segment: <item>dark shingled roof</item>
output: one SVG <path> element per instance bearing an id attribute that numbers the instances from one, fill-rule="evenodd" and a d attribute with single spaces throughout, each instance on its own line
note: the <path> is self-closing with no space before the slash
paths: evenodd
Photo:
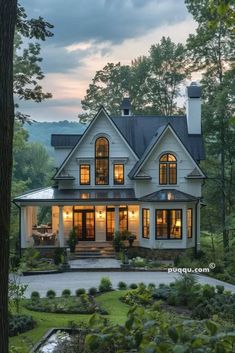
<path id="1" fill-rule="evenodd" d="M 204 159 L 204 149 L 203 140 L 201 135 L 189 135 L 187 128 L 187 121 L 186 116 L 129 116 L 127 117 L 120 116 L 116 117 L 110 117 L 119 129 L 138 156 L 141 157 L 149 144 L 158 131 L 164 128 L 167 124 L 170 124 L 184 145 L 195 160 L 198 161 Z"/>
<path id="2" fill-rule="evenodd" d="M 142 197 L 141 196 L 140 201 L 153 202 L 163 201 L 167 202 L 176 201 L 180 202 L 181 201 L 195 201 L 199 199 L 194 196 L 174 189 L 163 189 L 161 190 Z"/>
<path id="3" fill-rule="evenodd" d="M 76 134 L 52 134 L 51 137 L 51 146 L 59 148 L 65 147 L 66 148 L 73 148 L 79 140 L 80 139 L 82 135 Z"/>

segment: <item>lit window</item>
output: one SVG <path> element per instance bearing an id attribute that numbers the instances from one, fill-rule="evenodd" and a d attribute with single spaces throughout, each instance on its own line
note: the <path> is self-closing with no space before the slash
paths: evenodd
<path id="1" fill-rule="evenodd" d="M 187 236 L 188 238 L 192 238 L 192 208 L 188 208 L 190 209 L 187 209 Z"/>
<path id="2" fill-rule="evenodd" d="M 80 184 L 83 185 L 89 185 L 90 183 L 90 165 L 87 165 L 84 164 L 80 165 Z"/>
<path id="3" fill-rule="evenodd" d="M 181 239 L 182 237 L 182 210 L 156 210 L 156 239 Z"/>
<path id="4" fill-rule="evenodd" d="M 142 209 L 142 237 L 145 238 L 149 238 L 150 232 L 150 211 L 151 210 L 143 208 L 145 209 Z"/>
<path id="5" fill-rule="evenodd" d="M 96 185 L 108 185 L 109 183 L 109 143 L 107 139 L 102 137 L 97 139 L 95 145 L 95 181 Z"/>
<path id="6" fill-rule="evenodd" d="M 160 158 L 159 169 L 159 184 L 164 185 L 171 184 L 169 185 L 177 184 L 177 161 L 175 156 L 171 154 L 165 154 Z"/>
<path id="7" fill-rule="evenodd" d="M 114 184 L 117 185 L 123 185 L 124 183 L 124 165 L 122 164 L 114 164 Z"/>
<path id="8" fill-rule="evenodd" d="M 128 230 L 128 207 L 126 206 L 120 206 L 119 209 L 119 229 L 122 233 L 123 232 Z"/>

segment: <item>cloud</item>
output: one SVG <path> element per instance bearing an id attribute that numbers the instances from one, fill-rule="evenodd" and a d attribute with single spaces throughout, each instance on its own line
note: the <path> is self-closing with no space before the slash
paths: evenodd
<path id="1" fill-rule="evenodd" d="M 119 43 L 128 38 L 133 38 L 144 34 L 153 29 L 166 24 L 173 24 L 183 21 L 187 16 L 187 11 L 183 0 L 91 0 L 67 0 L 67 3 L 62 0 L 38 0 L 32 5 L 32 0 L 22 0 L 21 3 L 26 9 L 27 13 L 31 16 L 36 17 L 40 15 L 55 26 L 53 39 L 49 40 L 55 44 L 61 46 L 67 46 L 76 43 L 91 41 L 95 41 L 98 43 L 106 41 L 110 41 L 112 44 Z"/>

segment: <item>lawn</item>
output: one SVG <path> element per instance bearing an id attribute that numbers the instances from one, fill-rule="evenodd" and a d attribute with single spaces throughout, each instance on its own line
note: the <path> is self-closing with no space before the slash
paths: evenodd
<path id="1" fill-rule="evenodd" d="M 21 312 L 23 314 L 27 314 L 33 316 L 37 323 L 37 327 L 32 330 L 18 336 L 10 338 L 10 344 L 11 348 L 16 348 L 11 352 L 24 353 L 28 353 L 34 344 L 38 342 L 41 337 L 51 328 L 56 327 L 67 327 L 72 322 L 78 324 L 81 322 L 87 322 L 91 315 L 71 314 L 57 314 L 36 312 L 30 311 L 22 307 Z M 121 302 L 119 299 L 126 291 L 113 291 L 101 295 L 96 298 L 97 302 L 105 309 L 109 312 L 108 318 L 113 322 L 118 323 L 124 323 L 128 312 L 129 306 Z"/>

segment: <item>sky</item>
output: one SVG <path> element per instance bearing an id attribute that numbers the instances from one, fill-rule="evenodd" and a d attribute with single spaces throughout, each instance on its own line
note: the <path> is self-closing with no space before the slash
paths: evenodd
<path id="1" fill-rule="evenodd" d="M 41 43 L 41 56 L 43 60 L 41 64 L 45 77 L 41 83 L 45 91 L 53 93 L 53 98 L 42 103 L 20 102 L 20 111 L 30 115 L 35 121 L 43 121 L 78 120 L 77 115 L 82 112 L 81 101 L 84 97 L 87 89 L 97 70 L 101 69 L 109 62 L 128 64 L 135 58 L 142 55 L 147 55 L 151 45 L 158 43 L 163 36 L 168 36 L 175 42 L 185 42 L 189 34 L 195 31 L 196 25 L 186 8 L 183 0 L 44 0 L 21 0 L 20 4 L 24 7 L 29 17 L 36 17 L 41 16 L 47 21 L 54 25 L 54 36 Z"/>

